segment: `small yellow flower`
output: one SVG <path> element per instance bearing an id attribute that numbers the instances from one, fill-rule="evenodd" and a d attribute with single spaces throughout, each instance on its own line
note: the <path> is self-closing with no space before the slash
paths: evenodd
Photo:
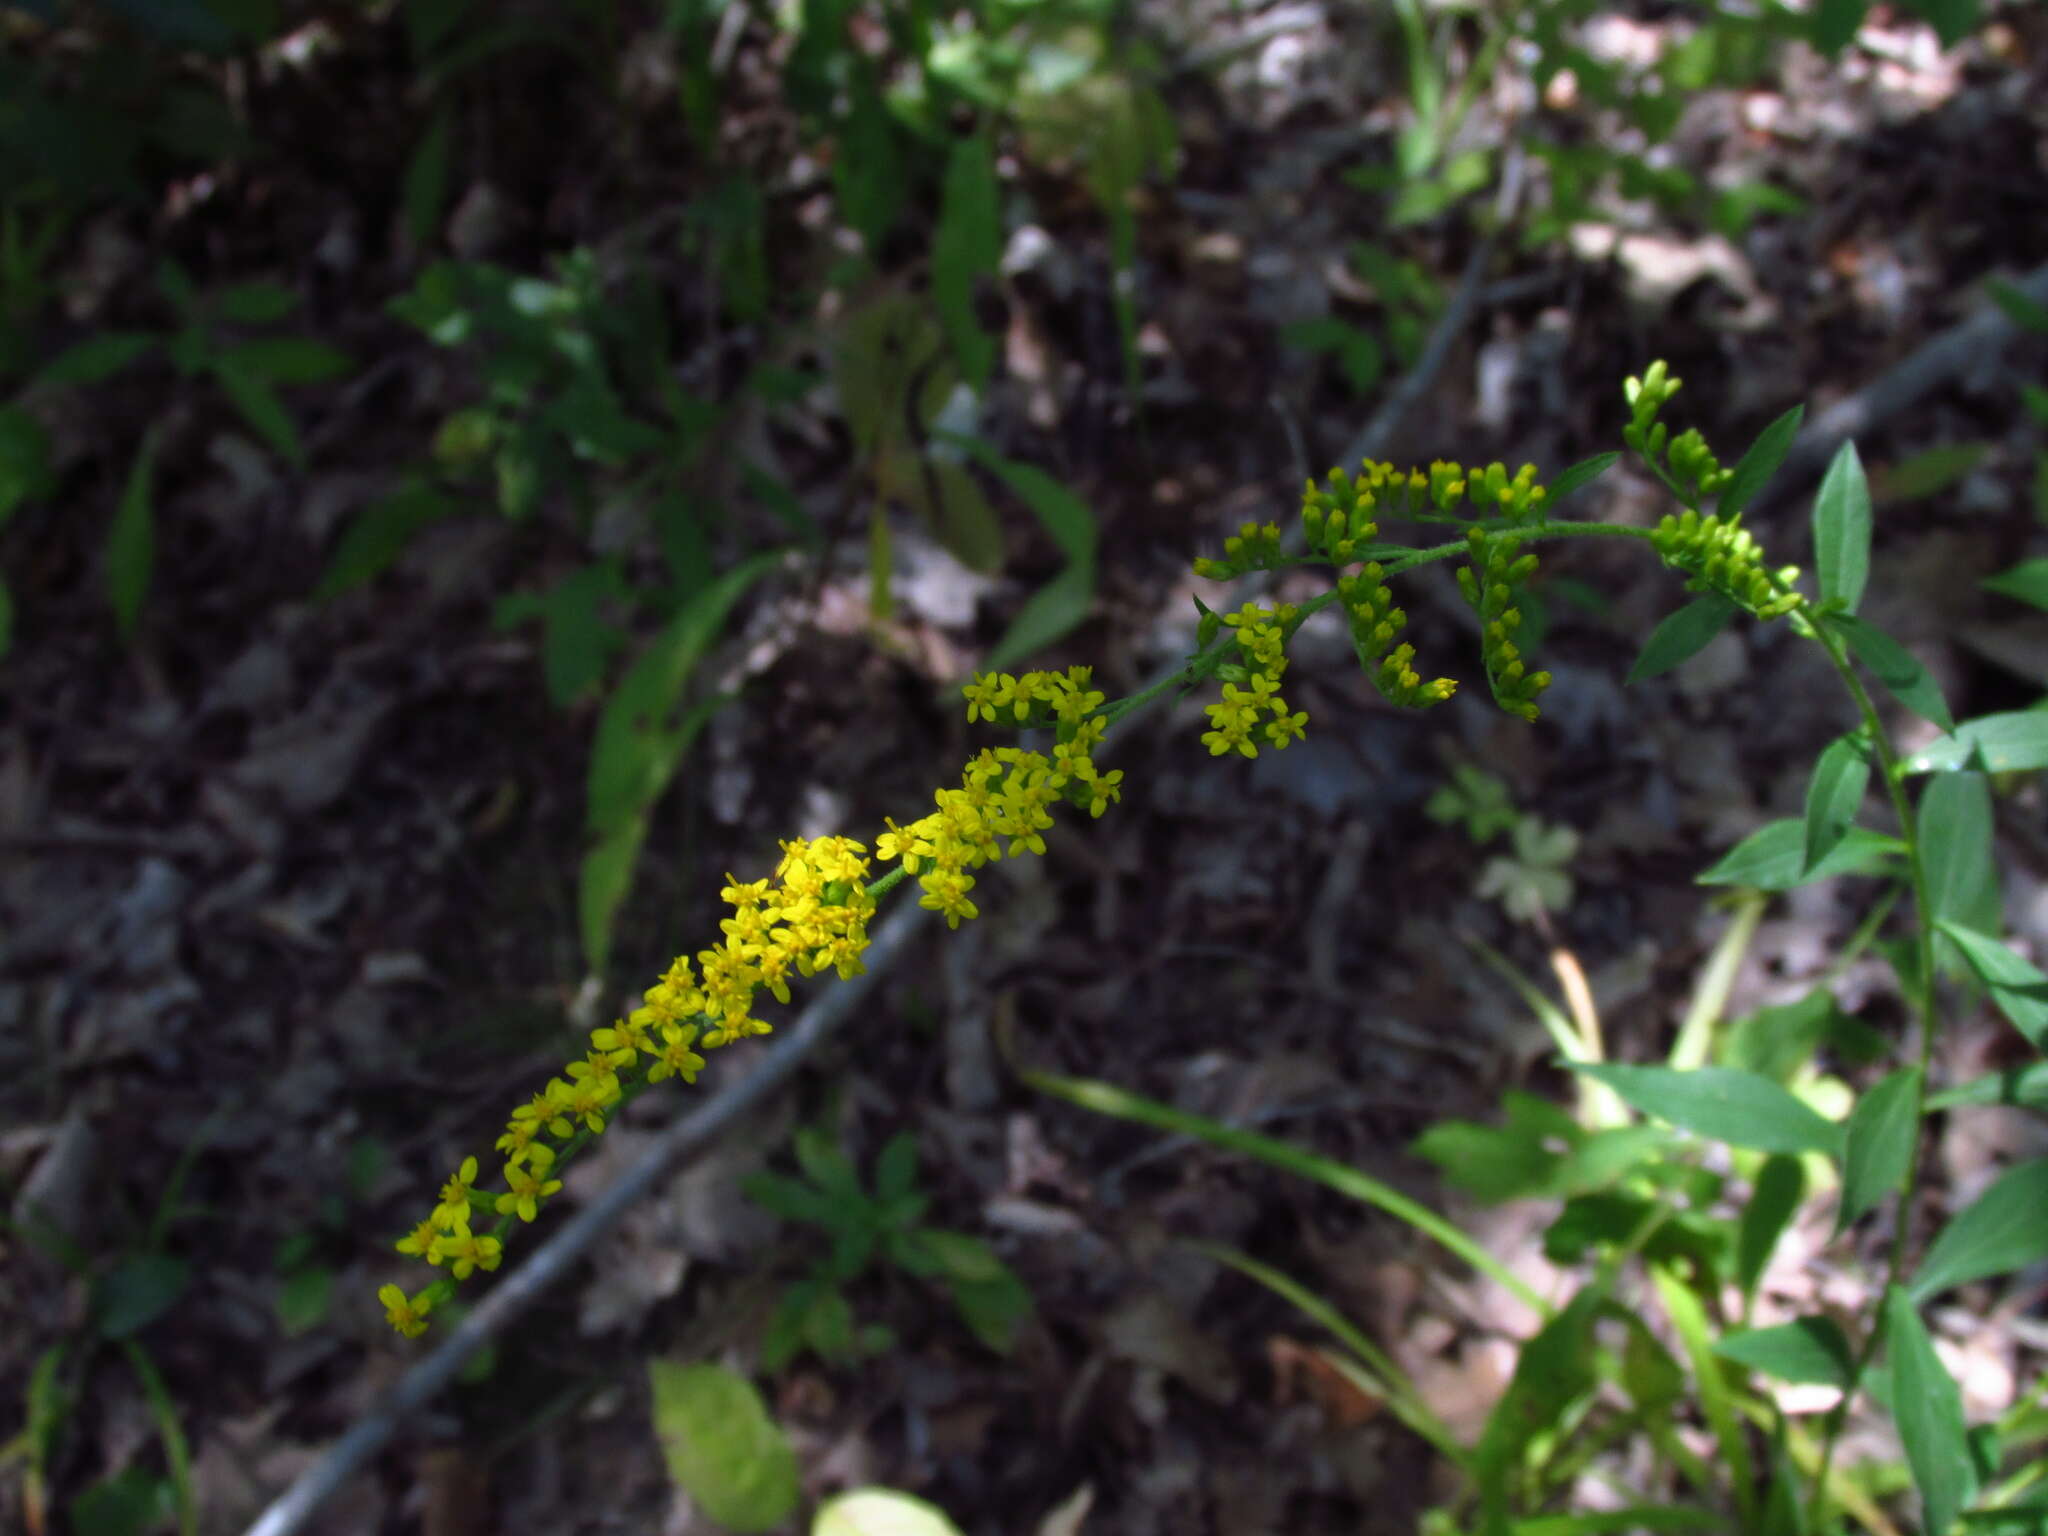
<path id="1" fill-rule="evenodd" d="M 431 1298 L 425 1291 L 412 1298 L 397 1284 L 387 1284 L 379 1289 L 378 1299 L 384 1305 L 387 1322 L 403 1336 L 410 1338 L 423 1334 L 427 1327 L 427 1315 L 431 1309 Z"/>
<path id="2" fill-rule="evenodd" d="M 464 1280 L 479 1267 L 490 1272 L 498 1267 L 502 1259 L 502 1243 L 497 1237 L 474 1235 L 465 1227 L 440 1237 L 435 1241 L 436 1262 L 447 1260 L 455 1280 Z"/>
<path id="3" fill-rule="evenodd" d="M 465 1158 L 456 1175 L 444 1183 L 433 1218 L 434 1224 L 445 1230 L 467 1222 L 474 1193 L 473 1185 L 478 1174 L 478 1161 L 473 1155 Z"/>
<path id="4" fill-rule="evenodd" d="M 700 1033 L 696 1026 L 665 1025 L 662 1030 L 664 1045 L 655 1052 L 656 1060 L 648 1071 L 648 1082 L 657 1082 L 673 1075 L 688 1083 L 694 1083 L 697 1072 L 704 1066 L 704 1058 L 690 1049 Z"/>
<path id="5" fill-rule="evenodd" d="M 531 1222 L 536 1218 L 538 1203 L 562 1189 L 561 1180 L 547 1178 L 555 1157 L 553 1149 L 542 1143 L 529 1148 L 525 1167 L 509 1162 L 503 1171 L 509 1191 L 497 1197 L 495 1207 L 499 1214 L 517 1214 L 522 1222 Z"/>
<path id="6" fill-rule="evenodd" d="M 439 1230 L 432 1216 L 420 1222 L 405 1238 L 398 1241 L 395 1246 L 398 1252 L 425 1259 L 430 1263 L 437 1263 L 441 1261 L 432 1249 Z"/>

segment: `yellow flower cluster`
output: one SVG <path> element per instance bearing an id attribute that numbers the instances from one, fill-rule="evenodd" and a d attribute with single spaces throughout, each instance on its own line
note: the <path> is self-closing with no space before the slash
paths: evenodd
<path id="1" fill-rule="evenodd" d="M 502 1239 L 470 1230 L 480 1206 L 497 1213 L 500 1233 L 514 1220 L 530 1222 L 563 1184 L 554 1174 L 562 1142 L 603 1131 L 633 1072 L 644 1067 L 645 1082 L 695 1081 L 705 1050 L 771 1029 L 752 1014 L 754 995 L 764 988 L 782 1003 L 790 1002 L 790 979 L 831 969 L 844 979 L 860 973 L 874 907 L 865 844 L 842 837 L 787 841 L 772 880 L 742 883 L 729 875 L 721 896 L 734 913 L 720 924 L 723 941 L 690 959 L 678 957 L 627 1016 L 591 1033 L 587 1054 L 515 1111 L 495 1146 L 505 1155 L 503 1192 L 477 1191 L 478 1159 L 466 1158 L 429 1216 L 396 1245 L 399 1251 L 448 1269 L 450 1276 L 415 1294 L 387 1284 L 378 1293 L 390 1325 L 409 1338 L 426 1331 L 430 1312 L 476 1269 L 493 1270 L 502 1262 Z M 1091 757 L 1106 730 L 1103 693 L 1090 688 L 1091 668 L 1074 666 L 1063 673 L 979 676 L 965 689 L 970 718 L 1056 729 L 1052 755 L 1012 748 L 984 750 L 966 766 L 960 787 L 936 791 L 936 811 L 904 828 L 890 820 L 874 851 L 920 879 L 923 905 L 944 914 L 950 927 L 976 915 L 971 871 L 1008 853 L 1044 852 L 1051 805 L 1062 800 L 1097 816 L 1121 796 L 1122 771 L 1099 772 Z"/>
<path id="2" fill-rule="evenodd" d="M 628 1016 L 592 1033 L 586 1054 L 514 1112 L 495 1147 L 505 1154 L 503 1192 L 477 1192 L 478 1159 L 466 1158 L 430 1215 L 395 1245 L 399 1251 L 448 1268 L 456 1282 L 502 1262 L 501 1238 L 471 1233 L 471 1220 L 484 1202 L 501 1218 L 530 1222 L 563 1184 L 552 1175 L 559 1151 L 544 1138 L 566 1141 L 581 1130 L 600 1133 L 625 1092 L 623 1082 L 643 1061 L 650 1084 L 673 1076 L 692 1083 L 705 1062 L 695 1046 L 710 1048 L 772 1029 L 751 1014 L 754 995 L 762 987 L 787 1004 L 790 977 L 832 969 L 843 978 L 860 973 L 873 903 L 867 892 L 865 846 L 848 838 L 786 841 L 773 879 L 742 884 L 729 875 L 721 897 L 734 911 L 720 926 L 725 938 L 695 958 L 678 957 Z M 378 1291 L 392 1326 L 409 1337 L 424 1331 L 428 1314 L 453 1288 L 445 1281 L 412 1296 L 394 1284 Z"/>
<path id="3" fill-rule="evenodd" d="M 1205 707 L 1213 728 L 1201 737 L 1213 757 L 1234 749 L 1247 757 L 1257 757 L 1260 737 L 1278 750 L 1304 735 L 1306 712 L 1291 712 L 1277 688 L 1287 665 L 1283 644 L 1300 614 L 1292 603 L 1269 609 L 1248 604 L 1236 612 L 1221 616 L 1222 625 L 1232 628 L 1245 663 L 1218 669 L 1224 681 L 1221 702 Z M 1261 715 L 1269 713 L 1272 717 L 1261 726 Z"/>
<path id="4" fill-rule="evenodd" d="M 1714 513 L 1703 518 L 1691 508 L 1679 516 L 1666 515 L 1652 532 L 1651 541 L 1666 563 L 1688 573 L 1687 590 L 1722 594 L 1766 622 L 1799 607 L 1802 595 L 1791 589 L 1800 574 L 1797 566 L 1788 566 L 1773 574 L 1763 568 L 1764 552 L 1753 536 L 1741 526 L 1741 513 L 1725 519 Z"/>
<path id="5" fill-rule="evenodd" d="M 936 811 L 902 828 L 890 819 L 875 848 L 879 859 L 899 859 L 906 872 L 917 877 L 924 893 L 919 904 L 944 916 L 950 928 L 979 914 L 969 895 L 976 883 L 970 871 L 1004 856 L 1001 839 L 1009 839 L 1008 854 L 1046 851 L 1041 832 L 1052 825 L 1049 807 L 1063 800 L 1098 817 L 1121 796 L 1122 771 L 1099 772 L 1090 756 L 1107 728 L 1099 711 L 1106 695 L 1089 687 L 1092 668 L 1075 666 L 1062 673 L 991 674 L 977 677 L 964 690 L 970 718 L 1024 725 L 1055 725 L 1057 739 L 1052 755 L 1009 747 L 984 750 L 966 765 L 960 787 L 935 791 Z"/>

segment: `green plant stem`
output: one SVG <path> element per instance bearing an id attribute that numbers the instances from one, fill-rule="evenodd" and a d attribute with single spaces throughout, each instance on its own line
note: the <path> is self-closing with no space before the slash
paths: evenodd
<path id="1" fill-rule="evenodd" d="M 1914 805 L 1906 791 L 1904 771 L 1872 699 L 1854 669 L 1842 640 L 1803 605 L 1790 614 L 1796 630 L 1821 645 L 1855 702 L 1876 755 L 1907 852 L 1908 874 L 1916 911 L 1916 994 L 1911 1003 L 1920 1029 L 1914 1124 L 1924 1128 L 1928 1076 L 1936 1024 L 1934 928 L 1925 864 Z M 1851 1402 L 1881 1343 L 1882 1327 L 1874 1318 L 1856 1358 L 1841 1399 L 1829 1413 L 1818 1472 L 1809 1499 L 1806 1528 L 1817 1532 L 1824 1529 L 1828 1477 Z M 1897 1197 L 1892 1238 L 1886 1268 L 1885 1293 L 1903 1280 L 1920 1158 L 1916 1146 Z"/>

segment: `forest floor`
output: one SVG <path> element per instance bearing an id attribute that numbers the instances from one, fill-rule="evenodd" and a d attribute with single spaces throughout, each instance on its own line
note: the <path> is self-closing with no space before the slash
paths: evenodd
<path id="1" fill-rule="evenodd" d="M 1560 954 L 1585 971 L 1614 1056 L 1654 1059 L 1731 915 L 1695 874 L 1765 819 L 1799 813 L 1813 754 L 1854 722 L 1822 661 L 1781 629 L 1737 627 L 1669 678 L 1623 685 L 1639 643 L 1683 598 L 1678 579 L 1613 541 L 1581 540 L 1545 558 L 1544 718 L 1525 727 L 1473 690 L 1419 717 L 1383 706 L 1334 630 L 1304 629 L 1288 681 L 1308 739 L 1253 762 L 1209 757 L 1194 696 L 1115 742 L 1123 803 L 986 872 L 977 922 L 926 931 L 792 1088 L 646 1203 L 308 1527 L 331 1532 L 695 1531 L 646 1422 L 648 1357 L 749 1359 L 767 1308 L 816 1248 L 739 1195 L 748 1171 L 787 1167 L 795 1127 L 825 1125 L 864 1169 L 893 1134 L 914 1133 L 935 1222 L 986 1237 L 1029 1285 L 1035 1308 L 1012 1355 L 992 1354 L 916 1282 L 871 1276 L 850 1299 L 896 1343 L 858 1365 L 800 1360 L 766 1381 L 813 1492 L 880 1482 L 930 1498 L 969 1532 L 1407 1532 L 1448 1487 L 1422 1442 L 1332 1379 L 1310 1322 L 1188 1241 L 1239 1248 L 1313 1286 L 1405 1361 L 1445 1419 L 1470 1430 L 1502 1388 L 1521 1318 L 1398 1223 L 1298 1179 L 1033 1094 L 1018 1067 L 1099 1080 L 1299 1143 L 1454 1212 L 1534 1279 L 1547 1279 L 1530 1216 L 1448 1196 L 1409 1144 L 1441 1118 L 1493 1118 L 1506 1090 L 1565 1096 L 1548 1035 L 1474 948 L 1477 939 L 1553 990 Z M 139 379 L 94 392 L 62 426 L 63 497 L 15 518 L 0 547 L 19 611 L 0 681 L 0 1184 L 35 1198 L 98 1272 L 181 1264 L 174 1306 L 141 1330 L 187 1438 L 204 1532 L 239 1530 L 420 1356 L 382 1321 L 377 1287 L 419 1278 L 390 1245 L 601 1019 L 584 984 L 575 896 L 594 705 L 548 702 L 535 629 L 493 625 L 501 593 L 540 590 L 587 558 L 587 535 L 564 518 L 465 517 L 430 528 L 381 579 L 328 602 L 311 598 L 343 524 L 423 444 L 468 381 L 385 305 L 411 281 L 375 139 L 403 83 L 369 23 L 322 54 L 303 83 L 247 102 L 270 167 L 80 233 L 64 323 L 74 335 L 146 314 L 156 258 L 174 253 L 208 285 L 264 275 L 305 292 L 315 333 L 373 364 L 360 386 L 299 398 L 307 467 L 282 467 L 213 394 Z M 1769 84 L 1693 100 L 1672 151 L 1701 183 L 1764 173 L 1803 202 L 1730 240 L 1646 203 L 1546 243 L 1499 240 L 1441 366 L 1377 457 L 1562 466 L 1620 444 L 1622 378 L 1661 356 L 1688 382 L 1672 411 L 1732 458 L 1776 414 L 1850 396 L 1981 305 L 1981 282 L 2048 262 L 2048 15 L 2021 7 L 1997 35 L 1943 56 L 1918 24 L 1872 25 L 1835 69 L 1794 48 Z M 1181 159 L 1138 210 L 1143 422 L 1126 406 L 1100 210 L 1057 173 L 1025 171 L 1012 189 L 1038 232 L 1003 284 L 1003 362 L 984 429 L 1010 456 L 1056 473 L 1099 522 L 1098 600 L 1039 666 L 1088 665 L 1111 697 L 1143 685 L 1193 644 L 1192 562 L 1245 521 L 1284 521 L 1396 382 L 1355 394 L 1334 362 L 1279 343 L 1282 327 L 1335 314 L 1372 327 L 1384 307 L 1346 268 L 1351 242 L 1377 237 L 1452 292 L 1478 235 L 1463 214 L 1386 232 L 1342 172 L 1383 144 L 1399 71 L 1317 7 L 1226 65 L 1167 77 Z M 724 875 L 765 876 L 783 839 L 907 822 L 994 731 L 965 724 L 957 682 L 1060 556 L 1020 512 L 1002 572 L 978 577 L 899 518 L 895 617 L 875 627 L 844 435 L 825 417 L 789 456 L 833 542 L 815 566 L 754 590 L 704 669 L 735 684 L 660 809 L 616 945 L 602 1015 L 716 932 Z M 2039 343 L 1978 360 L 1860 440 L 1881 502 L 1867 615 L 1910 644 L 1960 715 L 2030 703 L 2048 674 L 2048 628 L 1977 584 L 2039 547 L 2024 382 L 2048 383 Z M 473 106 L 495 148 L 462 197 L 461 249 L 518 268 L 605 237 L 659 178 L 587 185 L 582 154 L 599 132 L 536 61 Z M 161 1466 L 150 1405 L 118 1350 L 84 1356 L 98 1289 L 10 1229 L 0 1243 L 0 1402 L 23 1403 L 37 1361 L 66 1341 L 85 1360 L 49 1492 L 55 1506 L 129 1464 Z M 1828 974 L 1871 893 L 1836 879 L 1772 902 L 1734 980 L 1730 1017 L 1832 985 L 1844 1008 L 1883 1033 L 1906 1027 L 1891 972 L 1874 958 Z M 1478 889 L 1495 855 L 1423 809 L 1461 763 L 1503 780 L 1519 813 L 1576 834 L 1569 895 L 1539 932 Z M 156 574 L 132 643 L 105 616 L 101 549 L 135 444 L 157 423 Z M 2048 1347 L 2040 1285 L 2027 1305 L 1939 1319 L 1975 1414 L 2005 1407 Z M 1947 1117 L 1929 1220 L 2048 1137 L 2018 1110 Z M 2033 791 L 2002 805 L 2001 856 L 2011 930 L 2048 947 L 2048 825 Z M 1473 673 L 1470 619 L 1447 578 L 1405 591 L 1413 641 L 1436 670 Z M 690 1092 L 645 1097 L 569 1180 L 573 1209 L 685 1104 Z M 1576 515 L 1642 523 L 1667 509 L 1626 462 L 1584 493 Z M 1807 1247 L 1780 1257 L 1782 1283 L 1852 1305 L 1872 1272 L 1825 1267 Z M 2004 1063 L 2000 1026 L 1968 1017 L 1942 1048 L 1951 1079 Z M 1775 561 L 1810 558 L 1798 486 L 1756 524 Z M 1256 19 L 1177 7 L 1190 49 Z M 754 1058 L 752 1042 L 726 1050 L 698 1093 Z M 22 1529 L 19 1468 L 0 1524 Z"/>

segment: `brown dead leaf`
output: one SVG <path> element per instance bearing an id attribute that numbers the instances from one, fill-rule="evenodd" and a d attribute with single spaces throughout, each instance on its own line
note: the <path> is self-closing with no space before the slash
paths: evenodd
<path id="1" fill-rule="evenodd" d="M 1376 1417 L 1385 1400 L 1365 1390 L 1325 1349 L 1276 1334 L 1267 1341 L 1267 1353 L 1274 1375 L 1274 1402 L 1284 1407 L 1298 1400 L 1310 1401 L 1320 1408 L 1333 1428 L 1349 1429 Z"/>

